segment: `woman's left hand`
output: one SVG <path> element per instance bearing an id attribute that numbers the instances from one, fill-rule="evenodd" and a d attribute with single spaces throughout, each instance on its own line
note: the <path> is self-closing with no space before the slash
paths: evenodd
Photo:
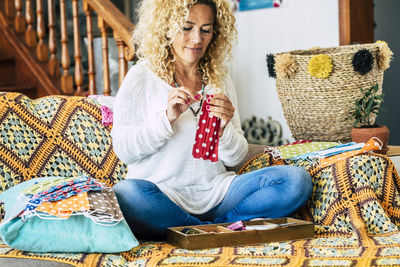
<path id="1" fill-rule="evenodd" d="M 216 117 L 221 119 L 220 130 L 220 137 L 222 137 L 225 128 L 228 123 L 230 122 L 234 115 L 235 109 L 232 104 L 232 103 L 228 97 L 224 94 L 216 94 L 218 95 L 213 95 L 213 96 L 210 100 L 206 102 L 206 109 L 210 111 L 211 115 L 216 116 Z"/>

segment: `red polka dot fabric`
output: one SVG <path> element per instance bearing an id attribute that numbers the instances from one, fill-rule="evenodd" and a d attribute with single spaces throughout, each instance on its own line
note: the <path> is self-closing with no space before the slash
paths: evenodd
<path id="1" fill-rule="evenodd" d="M 206 108 L 206 104 L 203 104 L 201 111 L 198 125 L 195 138 L 195 142 L 193 146 L 192 154 L 194 158 L 199 159 L 209 160 L 212 162 L 218 162 L 218 149 L 219 141 L 220 123 L 220 119 L 210 114 L 210 112 Z M 212 97 L 206 93 L 206 100 Z M 207 101 L 204 102 L 207 103 Z"/>

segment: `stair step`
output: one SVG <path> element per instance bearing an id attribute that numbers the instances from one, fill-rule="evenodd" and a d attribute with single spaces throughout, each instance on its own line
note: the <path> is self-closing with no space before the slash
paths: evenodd
<path id="1" fill-rule="evenodd" d="M 16 74 L 15 69 L 15 61 L 13 58 L 5 57 L 1 57 L 0 55 L 0 86 L 5 85 L 11 85 L 15 84 L 15 78 Z"/>
<path id="2" fill-rule="evenodd" d="M 7 54 L 6 53 L 6 52 L 1 49 L 1 46 L 0 49 L 0 63 L 4 61 L 6 62 L 10 61 L 14 61 L 14 59 L 11 55 Z"/>
<path id="3" fill-rule="evenodd" d="M 2 86 L 0 84 L 0 92 L 12 92 L 21 93 L 33 99 L 38 97 L 37 95 L 38 93 L 36 88 L 32 86 L 26 85 L 20 85 Z"/>
<path id="4" fill-rule="evenodd" d="M 0 91 L 14 92 L 18 92 L 34 90 L 36 89 L 35 87 L 22 85 L 15 85 L 1 86 L 0 84 Z"/>

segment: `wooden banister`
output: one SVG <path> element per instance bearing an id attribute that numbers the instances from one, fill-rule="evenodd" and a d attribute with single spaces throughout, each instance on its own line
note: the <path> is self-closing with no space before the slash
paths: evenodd
<path id="1" fill-rule="evenodd" d="M 66 94 L 72 94 L 73 92 L 73 81 L 72 77 L 69 73 L 69 69 L 70 63 L 68 45 L 67 23 L 66 10 L 66 5 L 65 0 L 60 0 L 60 8 L 61 30 L 61 62 L 63 70 L 63 72 L 61 78 L 61 90 Z"/>
<path id="2" fill-rule="evenodd" d="M 72 16 L 73 32 L 67 33 L 67 19 L 71 14 L 67 15 L 66 0 L 0 0 L 4 2 L 0 15 L 4 25 L 11 25 L 15 33 L 21 33 L 25 37 L 21 40 L 21 47 L 24 46 L 28 49 L 19 49 L 25 53 L 31 54 L 37 62 L 36 67 L 41 69 L 38 73 L 48 75 L 46 82 L 42 86 L 46 87 L 44 94 L 51 92 L 55 88 L 59 88 L 60 93 L 68 95 L 77 95 L 96 94 L 96 78 L 94 45 L 93 14 L 97 14 L 98 24 L 98 29 L 101 34 L 101 57 L 96 59 L 102 61 L 102 69 L 97 72 L 103 74 L 103 95 L 111 95 L 109 52 L 109 38 L 113 37 L 116 42 L 118 51 L 116 60 L 118 61 L 118 84 L 121 84 L 127 72 L 128 62 L 134 59 L 135 52 L 129 45 L 134 25 L 110 0 L 83 0 L 83 10 L 79 10 L 79 0 L 72 0 Z M 81 46 L 83 38 L 80 31 L 79 11 L 84 12 L 86 17 L 87 51 L 87 65 L 82 57 L 85 53 Z M 60 9 L 58 18 L 55 8 L 55 1 L 59 2 Z M 74 51 L 69 50 L 69 38 L 73 43 Z M 59 18 L 60 36 L 57 38 L 57 23 Z M 61 49 L 61 56 L 57 57 L 57 46 Z M 48 14 L 48 24 L 46 25 L 44 14 Z M 87 75 L 88 84 L 84 84 L 85 80 L 84 75 Z M 72 67 L 75 75 L 69 74 Z M 19 34 L 15 34 L 13 38 L 18 39 Z M 47 84 L 49 83 L 53 83 L 53 88 Z M 47 1 L 47 5 L 43 5 L 43 1 Z M 45 39 L 48 31 L 48 40 Z M 85 71 L 82 66 L 87 66 Z M 13 44 L 18 41 L 14 39 Z M 1 16 L 3 11 L 5 16 Z M 69 61 L 73 58 L 74 62 Z"/>
<path id="3" fill-rule="evenodd" d="M 33 17 L 33 13 L 32 0 L 26 0 L 25 12 L 25 16 L 27 27 L 25 33 L 25 41 L 27 46 L 30 47 L 35 47 L 37 43 L 36 34 L 36 32 L 33 27 L 34 18 Z"/>
<path id="4" fill-rule="evenodd" d="M 82 87 L 83 83 L 83 76 L 82 61 L 81 57 L 80 34 L 79 24 L 78 13 L 78 0 L 72 0 L 73 23 L 74 45 L 74 54 L 75 64 L 74 73 L 76 88 L 75 94 L 78 95 L 83 95 L 83 91 Z"/>
<path id="5" fill-rule="evenodd" d="M 60 62 L 56 55 L 57 51 L 56 32 L 56 27 L 54 19 L 55 15 L 54 0 L 48 0 L 48 17 L 49 39 L 49 48 L 50 52 L 49 67 L 49 72 L 52 77 L 59 77 L 60 75 Z"/>
<path id="6" fill-rule="evenodd" d="M 36 4 L 37 24 L 37 33 L 39 41 L 38 42 L 36 49 L 37 57 L 39 61 L 43 62 L 47 62 L 48 60 L 48 46 L 45 44 L 44 39 L 46 34 L 45 33 L 45 29 L 43 15 L 42 0 L 36 0 Z"/>
<path id="7" fill-rule="evenodd" d="M 24 32 L 25 30 L 25 19 L 22 14 L 22 0 L 15 0 L 15 7 L 16 13 L 14 21 L 14 25 L 16 30 L 16 32 Z"/>
<path id="8" fill-rule="evenodd" d="M 101 32 L 102 45 L 103 73 L 103 94 L 106 95 L 110 95 L 111 91 L 110 87 L 109 70 L 108 49 L 108 38 L 106 28 L 107 30 L 107 26 L 104 20 L 99 16 L 98 17 L 98 26 Z"/>
<path id="9" fill-rule="evenodd" d="M 10 18 L 14 18 L 15 14 L 15 9 L 14 0 L 6 0 L 4 1 L 4 5 L 5 13 L 6 17 Z"/>
<path id="10" fill-rule="evenodd" d="M 125 59 L 124 50 L 125 45 L 123 41 L 120 37 L 115 34 L 114 33 L 114 38 L 116 41 L 118 49 L 118 56 L 119 74 L 119 86 L 121 86 L 123 80 L 127 72 L 127 60 Z"/>
<path id="11" fill-rule="evenodd" d="M 88 53 L 88 82 L 89 80 L 88 88 L 89 94 L 92 95 L 96 94 L 95 71 L 94 53 L 93 40 L 93 31 L 92 16 L 92 12 L 88 5 L 86 0 L 84 0 L 83 3 L 83 8 L 85 12 L 87 29 L 87 43 L 88 49 L 87 47 Z"/>
<path id="12" fill-rule="evenodd" d="M 125 43 L 125 44 L 129 44 L 132 34 L 134 28 L 134 24 L 122 13 L 120 11 L 111 1 L 107 0 L 86 0 L 88 4 L 105 22 Z"/>

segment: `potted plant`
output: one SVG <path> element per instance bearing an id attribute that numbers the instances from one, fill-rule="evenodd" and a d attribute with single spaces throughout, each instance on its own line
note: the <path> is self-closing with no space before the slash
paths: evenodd
<path id="1" fill-rule="evenodd" d="M 388 150 L 387 145 L 389 135 L 389 131 L 388 127 L 384 126 L 380 126 L 375 123 L 375 119 L 379 112 L 381 108 L 380 106 L 383 101 L 383 94 L 378 94 L 379 85 L 378 84 L 366 89 L 360 89 L 362 93 L 361 98 L 357 99 L 354 106 L 350 111 L 347 119 L 354 119 L 354 127 L 351 132 L 351 137 L 354 142 L 367 142 L 371 137 L 375 137 L 379 138 L 382 142 L 382 150 L 378 152 L 384 153 Z"/>

